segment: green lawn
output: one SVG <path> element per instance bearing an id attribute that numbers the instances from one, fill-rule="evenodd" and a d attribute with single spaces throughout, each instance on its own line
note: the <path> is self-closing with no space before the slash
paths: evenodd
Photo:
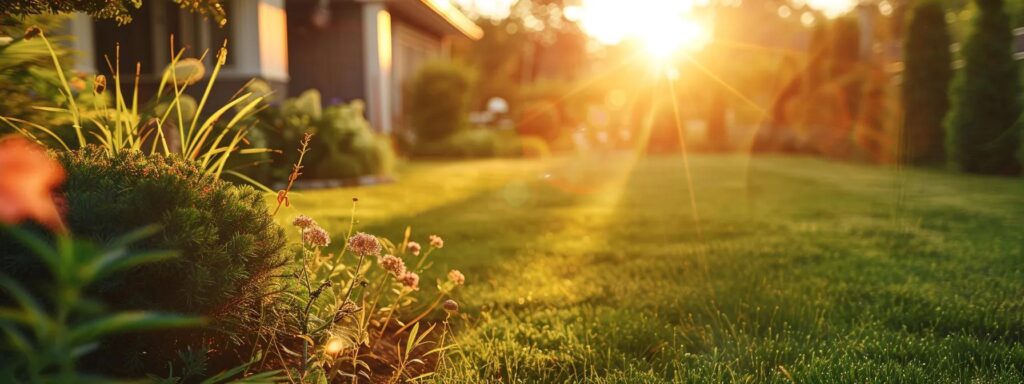
<path id="1" fill-rule="evenodd" d="M 348 225 L 351 197 L 359 197 L 359 229 L 397 239 L 409 224 L 417 241 L 435 232 L 446 239 L 446 247 L 436 255 L 435 275 L 456 267 L 466 273 L 468 283 L 458 295 L 467 316 L 459 321 L 461 354 L 437 379 L 443 382 L 791 382 L 1024 382 L 1024 181 L 915 170 L 900 173 L 887 168 L 835 163 L 811 158 L 694 156 L 690 163 L 699 219 L 693 214 L 683 158 L 658 157 L 635 161 L 626 156 L 541 161 L 517 160 L 411 164 L 399 171 L 399 183 L 363 188 L 305 192 L 293 198 L 294 210 L 284 210 L 283 223 L 299 212 L 313 216 L 339 235 Z"/>

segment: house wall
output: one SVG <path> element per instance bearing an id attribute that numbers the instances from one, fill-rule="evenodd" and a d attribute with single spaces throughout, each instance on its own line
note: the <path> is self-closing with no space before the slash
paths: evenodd
<path id="1" fill-rule="evenodd" d="M 354 99 L 365 99 L 364 89 L 363 30 L 361 5 L 353 2 L 333 2 L 330 7 L 331 15 L 329 23 L 322 28 L 315 27 L 311 20 L 316 2 L 304 1 L 285 1 L 288 30 L 288 64 L 291 80 L 288 88 L 291 95 L 296 95 L 308 89 L 319 89 L 326 104 L 335 101 L 350 101 Z"/>
<path id="2" fill-rule="evenodd" d="M 393 26 L 393 54 L 394 58 L 393 77 L 391 97 L 392 115 L 395 122 L 395 126 L 400 128 L 404 127 L 403 114 L 405 108 L 404 101 L 405 91 L 409 82 L 424 63 L 444 56 L 443 41 L 442 37 L 426 33 L 420 29 L 400 19 L 395 19 Z"/>
<path id="3" fill-rule="evenodd" d="M 210 105 L 218 105 L 226 102 L 254 77 L 265 81 L 280 95 L 286 94 L 288 78 L 283 0 L 229 0 L 224 2 L 229 22 L 227 26 L 221 28 L 202 16 L 185 12 L 173 2 L 147 2 L 139 9 L 132 12 L 134 22 L 121 26 L 110 20 L 96 20 L 91 25 L 94 67 L 99 73 L 110 74 L 106 56 L 114 64 L 118 45 L 120 45 L 120 70 L 123 77 L 122 88 L 132 88 L 136 62 L 140 64 L 141 77 L 139 83 L 140 98 L 145 100 L 152 96 L 159 84 L 161 73 L 172 57 L 170 39 L 174 35 L 175 50 L 186 48 L 183 58 L 200 57 L 206 51 L 204 62 L 208 76 L 214 67 L 218 49 L 227 41 L 228 57 L 211 92 Z M 198 99 L 206 88 L 206 79 L 189 87 L 187 93 Z"/>

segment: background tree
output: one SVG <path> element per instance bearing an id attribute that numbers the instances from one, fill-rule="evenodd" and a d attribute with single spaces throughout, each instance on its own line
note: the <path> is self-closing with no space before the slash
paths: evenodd
<path id="1" fill-rule="evenodd" d="M 950 38 L 945 19 L 945 11 L 938 1 L 924 1 L 915 6 L 910 20 L 905 41 L 905 67 L 902 91 L 902 100 L 905 113 L 904 128 L 900 139 L 904 152 L 903 159 L 914 164 L 933 163 L 943 160 L 944 155 L 943 143 L 944 137 L 943 120 L 949 109 L 948 91 L 953 75 L 951 67 Z"/>
<path id="2" fill-rule="evenodd" d="M 964 66 L 954 81 L 952 96 L 952 110 L 947 119 L 947 150 L 951 164 L 966 172 L 992 174 L 1014 174 L 1021 168 L 1015 157 L 1019 144 L 1020 125 L 1016 123 L 1022 112 L 1018 96 L 1021 90 L 1017 65 L 1011 56 L 1013 39 L 1008 15 L 1004 10 L 1003 0 L 976 0 L 978 11 L 973 21 L 973 30 L 963 45 Z"/>
<path id="3" fill-rule="evenodd" d="M 3 6 L 2 15 L 18 17 L 27 15 L 84 12 L 98 18 L 117 20 L 121 25 L 131 21 L 130 12 L 141 7 L 143 0 L 5 0 Z M 222 24 L 226 21 L 224 11 L 221 5 L 221 0 L 171 0 L 185 9 L 212 17 Z"/>

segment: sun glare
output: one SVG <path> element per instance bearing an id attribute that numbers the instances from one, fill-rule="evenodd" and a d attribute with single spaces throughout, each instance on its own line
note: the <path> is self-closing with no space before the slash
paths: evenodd
<path id="1" fill-rule="evenodd" d="M 695 8 L 706 5 L 706 1 L 699 0 L 693 1 L 637 0 L 626 2 L 619 0 L 583 0 L 579 5 L 567 7 L 565 16 L 579 23 L 583 30 L 599 42 L 608 45 L 612 45 L 631 40 L 640 43 L 649 55 L 656 59 L 666 59 L 681 51 L 699 51 L 712 40 L 710 25 L 695 14 Z"/>

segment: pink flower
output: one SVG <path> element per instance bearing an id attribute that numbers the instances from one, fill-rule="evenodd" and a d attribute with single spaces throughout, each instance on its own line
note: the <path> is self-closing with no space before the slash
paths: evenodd
<path id="1" fill-rule="evenodd" d="M 302 229 L 306 229 L 311 227 L 318 226 L 318 223 L 313 219 L 305 215 L 300 215 L 295 218 L 292 224 L 297 227 Z"/>
<path id="2" fill-rule="evenodd" d="M 406 271 L 406 267 L 402 259 L 392 255 L 387 255 L 382 257 L 379 261 L 380 266 L 384 269 L 388 271 L 396 276 L 402 276 Z"/>
<path id="3" fill-rule="evenodd" d="M 431 247 L 439 249 L 444 247 L 444 242 L 442 238 L 436 235 L 430 235 L 429 238 L 430 243 Z"/>
<path id="4" fill-rule="evenodd" d="M 32 219 L 56 231 L 66 231 L 51 192 L 65 179 L 65 174 L 59 163 L 50 157 L 43 148 L 23 138 L 18 137 L 0 138 L 0 223 L 16 224 L 26 219 Z"/>
<path id="5" fill-rule="evenodd" d="M 453 282 L 457 285 L 463 285 L 465 281 L 465 277 L 463 273 L 462 273 L 458 270 L 451 270 L 448 274 L 447 276 L 449 280 Z"/>
<path id="6" fill-rule="evenodd" d="M 404 286 L 413 290 L 418 290 L 419 278 L 418 274 L 411 272 L 407 271 L 398 277 L 398 279 Z"/>
<path id="7" fill-rule="evenodd" d="M 322 228 L 318 226 L 312 226 L 314 227 L 307 228 L 303 230 L 302 235 L 303 242 L 312 246 L 319 247 L 327 247 L 330 243 L 330 238 L 328 233 Z"/>
<path id="8" fill-rule="evenodd" d="M 415 256 L 419 255 L 421 250 L 421 246 L 418 242 L 410 241 L 407 245 L 407 250 L 412 254 Z"/>
<path id="9" fill-rule="evenodd" d="M 375 236 L 361 232 L 360 232 L 348 239 L 348 246 L 351 251 L 357 255 L 361 256 L 378 255 L 381 251 L 381 245 Z"/>

